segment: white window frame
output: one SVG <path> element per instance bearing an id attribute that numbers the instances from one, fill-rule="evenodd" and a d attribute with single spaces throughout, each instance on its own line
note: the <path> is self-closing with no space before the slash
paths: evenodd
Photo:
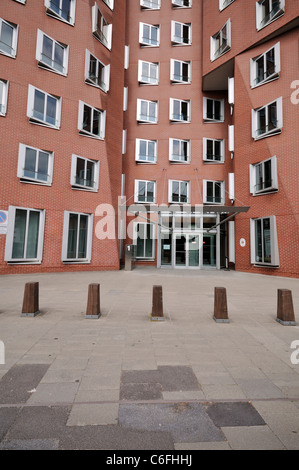
<path id="1" fill-rule="evenodd" d="M 168 201 L 169 203 L 182 204 L 189 204 L 190 202 L 190 181 L 184 180 L 169 180 L 168 183 Z M 172 196 L 173 194 L 173 183 L 179 183 L 179 193 L 178 195 L 179 201 L 174 201 Z M 181 193 L 181 184 L 186 184 L 187 192 L 187 201 L 181 201 L 182 194 Z"/>
<path id="2" fill-rule="evenodd" d="M 139 42 L 142 47 L 159 47 L 160 43 L 160 25 L 154 25 L 141 22 L 139 24 Z M 153 28 L 157 30 L 157 43 L 152 43 L 151 36 L 152 36 L 151 32 Z M 146 26 L 150 28 L 150 36 L 149 34 L 148 42 L 144 40 L 146 39 L 143 33 L 144 27 L 145 26 Z"/>
<path id="3" fill-rule="evenodd" d="M 147 100 L 141 99 L 137 99 L 137 120 L 139 123 L 156 124 L 157 124 L 158 120 L 158 102 L 156 101 Z M 141 112 L 141 108 L 142 102 L 148 103 L 147 104 L 147 108 L 149 108 L 150 104 L 154 104 L 155 106 L 155 119 L 153 120 L 146 119 L 146 117 L 149 117 L 149 112 L 147 112 L 147 115 L 142 115 Z"/>
<path id="4" fill-rule="evenodd" d="M 110 64 L 106 65 L 87 49 L 86 48 L 85 59 L 85 70 L 84 75 L 86 84 L 93 86 L 100 89 L 106 93 L 109 91 L 110 85 Z M 90 75 L 90 65 L 91 55 L 95 59 L 96 63 L 96 72 L 97 78 L 100 78 L 100 84 L 98 79 L 93 79 Z M 99 77 L 99 67 L 102 70 L 101 77 Z"/>
<path id="5" fill-rule="evenodd" d="M 46 9 L 46 13 L 50 16 L 63 22 L 69 24 L 73 26 L 75 23 L 76 4 L 76 0 L 71 0 L 70 11 L 70 16 L 68 20 L 64 18 L 63 17 L 63 16 L 53 9 L 53 6 L 51 6 L 51 0 L 44 0 L 44 2 Z M 63 0 L 59 0 L 60 2 Z"/>
<path id="6" fill-rule="evenodd" d="M 0 79 L 0 83 L 2 84 L 2 92 L 0 95 L 0 116 L 5 116 L 7 112 L 8 93 L 9 82 L 8 80 Z"/>
<path id="7" fill-rule="evenodd" d="M 215 164 L 224 163 L 225 159 L 225 141 L 224 139 L 204 138 L 203 139 L 203 161 L 206 163 L 211 163 Z M 220 159 L 219 160 L 215 158 L 209 159 L 207 153 L 207 149 L 208 141 L 211 141 L 213 145 L 213 157 L 216 157 L 215 152 L 215 143 L 218 142 L 220 147 L 220 156 L 219 154 Z"/>
<path id="8" fill-rule="evenodd" d="M 179 84 L 190 84 L 192 80 L 192 65 L 191 61 L 184 61 L 176 59 L 171 59 L 170 62 L 170 78 L 172 83 Z M 183 66 L 187 64 L 188 70 L 188 80 L 183 80 Z M 175 75 L 175 63 L 178 63 L 180 67 L 180 75 L 178 76 Z"/>
<path id="9" fill-rule="evenodd" d="M 235 1 L 236 0 L 219 0 L 219 10 L 221 11 L 228 7 L 229 5 Z"/>
<path id="10" fill-rule="evenodd" d="M 157 161 L 157 150 L 158 144 L 157 140 L 152 140 L 136 138 L 135 149 L 135 158 L 136 162 L 141 163 L 155 164 Z M 140 146 L 141 142 L 144 142 L 146 146 L 146 150 L 145 159 L 141 159 L 140 157 L 141 153 L 140 150 Z M 154 153 L 153 160 L 149 160 L 149 156 L 148 149 L 150 143 L 154 146 Z"/>
<path id="11" fill-rule="evenodd" d="M 211 62 L 212 62 L 220 57 L 226 53 L 231 49 L 231 21 L 229 18 L 228 20 L 223 26 L 217 33 L 210 37 L 210 58 Z M 223 33 L 224 28 L 226 28 L 226 44 L 222 44 L 224 38 Z M 216 50 L 217 44 L 217 39 L 218 35 L 220 39 L 220 47 Z"/>
<path id="12" fill-rule="evenodd" d="M 203 180 L 203 202 L 204 204 L 217 205 L 224 205 L 225 203 L 225 182 L 223 181 L 209 180 Z M 215 199 L 215 189 L 216 185 L 220 185 L 220 199 L 222 199 L 218 202 L 214 201 L 208 201 L 207 188 L 207 184 L 209 183 L 213 183 L 213 199 Z"/>
<path id="13" fill-rule="evenodd" d="M 27 0 L 14 0 L 17 2 L 25 5 L 26 1 Z"/>
<path id="14" fill-rule="evenodd" d="M 53 176 L 54 152 L 47 150 L 37 148 L 21 143 L 19 145 L 18 164 L 17 175 L 22 182 L 26 182 L 34 184 L 38 184 L 48 186 L 52 185 Z M 40 152 L 48 154 L 48 162 L 47 179 L 46 181 L 38 178 L 39 177 L 32 177 L 24 174 L 26 153 L 27 148 L 32 150 L 36 152 L 36 161 L 35 166 L 37 170 L 37 163 L 39 156 Z"/>
<path id="15" fill-rule="evenodd" d="M 78 155 L 72 154 L 71 167 L 71 177 L 70 181 L 72 188 L 84 190 L 90 192 L 97 192 L 99 187 L 99 178 L 100 162 L 95 160 L 89 159 Z M 84 178 L 86 175 L 87 165 L 88 161 L 94 165 L 93 176 L 94 180 L 92 186 L 88 186 L 84 184 L 82 184 L 76 180 L 77 177 L 76 173 L 77 169 L 77 160 L 79 159 L 84 160 L 85 165 L 83 178 L 84 182 L 86 178 Z"/>
<path id="16" fill-rule="evenodd" d="M 61 112 L 62 98 L 39 89 L 29 84 L 28 89 L 27 113 L 30 122 L 36 124 L 55 129 L 59 129 L 61 121 Z M 35 90 L 45 95 L 45 97 L 50 97 L 56 100 L 56 107 L 55 124 L 50 123 L 38 117 L 34 116 L 34 104 Z"/>
<path id="17" fill-rule="evenodd" d="M 250 60 L 250 74 L 251 88 L 255 88 L 278 78 L 281 70 L 280 57 L 280 41 L 260 55 L 255 57 Z M 274 65 L 275 71 L 264 78 L 264 79 L 257 82 L 258 77 L 257 76 L 257 62 L 261 59 L 263 59 L 264 67 L 265 71 L 267 67 L 267 54 L 274 48 Z"/>
<path id="18" fill-rule="evenodd" d="M 258 140 L 275 135 L 281 133 L 283 126 L 283 116 L 282 97 L 281 97 L 261 107 L 252 110 L 252 136 L 254 140 Z M 266 127 L 269 127 L 269 107 L 274 103 L 276 103 L 276 108 L 277 122 L 276 120 L 277 125 L 271 129 L 267 131 L 259 133 L 258 124 L 258 113 L 265 109 L 265 117 Z"/>
<path id="19" fill-rule="evenodd" d="M 110 51 L 112 47 L 112 24 L 109 24 L 106 20 L 98 6 L 96 2 L 92 7 L 92 33 L 94 37 L 98 40 Z M 98 27 L 99 22 L 98 15 L 102 16 L 101 17 L 101 27 L 99 31 Z"/>
<path id="20" fill-rule="evenodd" d="M 145 203 L 154 204 L 156 201 L 156 181 L 150 180 L 138 180 L 140 179 L 134 181 L 134 202 L 139 203 Z M 139 186 L 140 182 L 145 184 L 145 200 L 143 201 L 140 200 L 140 191 Z M 149 201 L 148 190 L 148 186 L 149 184 L 153 184 L 153 201 Z"/>
<path id="21" fill-rule="evenodd" d="M 142 60 L 138 60 L 138 80 L 140 84 L 149 85 L 158 85 L 159 83 L 159 63 L 154 62 L 150 62 Z M 154 78 L 150 77 L 150 71 L 147 76 L 143 75 L 143 65 L 148 66 L 149 72 L 152 66 L 156 73 L 156 77 Z"/>
<path id="22" fill-rule="evenodd" d="M 12 42 L 11 53 L 8 52 L 2 49 L 1 44 L 2 44 L 0 39 L 0 55 L 1 54 L 13 58 L 15 58 L 17 54 L 17 50 L 18 36 L 19 25 L 16 24 L 6 20 L 2 18 L 0 18 L 0 38 L 1 38 L 2 25 L 5 23 L 6 24 L 10 27 L 11 27 L 13 31 L 12 38 Z"/>
<path id="23" fill-rule="evenodd" d="M 113 12 L 114 6 L 114 0 L 103 0 L 103 1 Z"/>
<path id="24" fill-rule="evenodd" d="M 256 2 L 256 28 L 258 31 L 262 29 L 270 24 L 274 21 L 282 16 L 285 12 L 285 0 L 280 0 L 280 9 L 275 12 L 274 13 L 272 8 L 271 12 L 272 14 L 266 22 L 265 19 L 267 19 L 262 17 L 262 9 L 263 9 L 262 5 L 265 1 L 269 1 L 269 4 L 271 8 L 273 5 L 273 0 L 260 0 Z"/>
<path id="25" fill-rule="evenodd" d="M 5 253 L 4 260 L 9 263 L 20 264 L 41 264 L 42 260 L 43 250 L 44 230 L 45 222 L 45 211 L 31 208 L 27 208 L 16 206 L 9 206 L 8 213 L 8 226 L 6 238 Z M 16 211 L 21 210 L 26 211 L 27 215 L 26 216 L 25 239 L 24 248 L 24 253 L 26 253 L 28 241 L 28 217 L 31 212 L 38 212 L 39 214 L 38 241 L 37 239 L 37 256 L 34 258 L 28 258 L 24 257 L 20 258 L 13 258 L 13 245 L 16 240 L 15 231 L 15 227 Z"/>
<path id="26" fill-rule="evenodd" d="M 192 6 L 192 0 L 172 0 L 172 4 L 173 8 L 191 8 Z M 188 3 L 187 5 L 185 4 Z"/>
<path id="27" fill-rule="evenodd" d="M 171 23 L 171 40 L 173 45 L 179 45 L 184 46 L 191 45 L 192 43 L 192 24 L 190 23 L 183 23 L 176 21 L 172 20 Z M 188 32 L 188 41 L 186 42 L 184 41 L 184 37 L 183 32 L 184 28 L 187 28 Z M 178 37 L 175 33 L 176 28 L 177 24 L 180 28 L 180 34 Z"/>
<path id="28" fill-rule="evenodd" d="M 192 122 L 191 121 L 191 101 L 189 100 L 185 100 L 174 98 L 170 98 L 169 109 L 169 118 L 171 122 L 188 123 Z M 174 112 L 174 108 L 175 102 L 179 102 L 180 104 L 180 115 L 175 115 Z M 182 108 L 183 104 L 187 104 L 187 117 L 188 118 L 184 119 L 184 115 L 182 112 Z"/>
<path id="29" fill-rule="evenodd" d="M 154 260 L 155 258 L 155 224 L 147 222 L 134 222 L 133 229 L 133 243 L 136 247 L 136 259 Z M 145 256 L 138 256 L 137 251 L 138 233 L 139 235 L 138 228 L 139 225 L 141 225 L 145 228 L 143 232 L 146 236 L 146 237 L 140 238 L 142 237 L 138 237 L 143 241 L 143 255 Z M 145 253 L 145 243 L 147 239 L 147 231 L 147 227 L 150 226 L 151 238 L 150 238 L 152 245 L 152 256 L 146 256 Z"/>
<path id="30" fill-rule="evenodd" d="M 208 97 L 203 97 L 203 118 L 205 122 L 224 122 L 225 118 L 225 106 L 224 99 L 216 99 Z M 215 102 L 219 102 L 220 104 L 220 119 L 216 119 L 215 116 L 214 110 L 215 106 Z M 213 102 L 213 117 L 208 116 L 208 100 L 214 101 Z"/>
<path id="31" fill-rule="evenodd" d="M 183 164 L 186 163 L 190 163 L 191 159 L 191 141 L 187 139 L 183 139 L 169 138 L 169 161 L 175 163 Z M 180 153 L 179 158 L 176 158 L 176 156 L 174 153 L 173 149 L 174 141 L 176 141 L 179 143 Z M 182 152 L 182 146 L 184 146 L 185 144 L 187 148 L 187 153 L 186 158 L 185 160 L 184 155 Z"/>
<path id="32" fill-rule="evenodd" d="M 58 41 L 49 36 L 49 35 L 38 29 L 37 32 L 36 56 L 36 59 L 38 62 L 39 67 L 46 69 L 61 75 L 66 76 L 68 72 L 69 46 Z M 53 45 L 58 44 L 63 50 L 63 71 L 61 71 L 54 66 L 56 65 L 51 65 L 44 60 L 42 52 L 43 46 L 43 42 L 45 36 L 52 41 L 53 41 Z M 50 57 L 49 59 L 55 64 L 54 60 Z M 53 49 L 52 52 L 53 55 Z"/>
<path id="33" fill-rule="evenodd" d="M 279 257 L 278 240 L 277 233 L 276 216 L 269 216 L 267 217 L 263 217 L 252 219 L 250 219 L 250 250 L 251 264 L 256 266 L 260 266 L 279 267 Z M 267 240 L 270 245 L 270 249 L 271 261 L 265 261 L 265 244 L 264 233 L 263 220 L 269 219 L 269 227 L 270 227 L 268 236 L 271 240 Z M 257 261 L 257 251 L 256 228 L 256 224 L 259 220 L 261 224 L 261 235 L 263 240 L 262 245 L 262 259 Z"/>
<path id="34" fill-rule="evenodd" d="M 101 140 L 104 140 L 105 136 L 106 111 L 98 108 L 96 108 L 80 100 L 79 102 L 78 119 L 78 126 L 79 134 L 89 137 Z M 100 134 L 94 134 L 83 128 L 84 112 L 84 108 L 85 106 L 89 108 L 90 108 L 92 116 L 93 116 L 94 112 L 95 111 L 99 112 L 101 117 L 100 118 L 100 125 L 99 130 Z"/>
<path id="35" fill-rule="evenodd" d="M 277 158 L 278 157 L 274 156 L 256 163 L 249 166 L 250 184 L 250 193 L 255 196 L 267 194 L 279 191 L 278 190 L 278 183 L 277 162 Z M 271 184 L 266 187 L 263 187 L 265 183 L 265 164 L 270 162 L 271 174 Z M 260 184 L 257 181 L 257 166 L 261 167 L 262 180 Z M 259 185 L 263 185 L 261 188 L 256 187 Z"/>
<path id="36" fill-rule="evenodd" d="M 88 264 L 91 262 L 92 250 L 93 220 L 93 214 L 84 213 L 80 213 L 75 211 L 64 211 L 63 237 L 62 244 L 62 256 L 61 258 L 63 263 L 76 264 Z M 86 258 L 67 258 L 68 243 L 69 225 L 70 215 L 72 214 L 77 215 L 79 220 L 81 215 L 83 216 L 87 216 L 88 226 L 87 230 L 86 253 Z M 79 237 L 77 237 L 77 246 L 76 251 L 78 252 Z"/>
<path id="37" fill-rule="evenodd" d="M 145 9 L 154 10 L 159 10 L 161 7 L 161 0 L 140 0 L 140 4 L 141 8 Z"/>

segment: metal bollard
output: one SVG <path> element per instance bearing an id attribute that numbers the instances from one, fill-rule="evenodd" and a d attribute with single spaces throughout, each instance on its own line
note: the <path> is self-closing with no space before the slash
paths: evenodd
<path id="1" fill-rule="evenodd" d="M 164 320 L 163 307 L 163 303 L 162 286 L 158 286 L 157 285 L 153 286 L 152 305 L 151 321 L 162 321 Z"/>
<path id="2" fill-rule="evenodd" d="M 288 289 L 278 289 L 277 294 L 277 316 L 276 320 L 283 325 L 296 325 L 294 313 L 293 303 L 292 296 L 292 291 Z"/>
<path id="3" fill-rule="evenodd" d="M 229 323 L 227 304 L 227 301 L 226 288 L 222 287 L 215 287 L 214 292 L 214 314 L 213 318 L 216 322 L 221 323 Z"/>
<path id="4" fill-rule="evenodd" d="M 39 283 L 37 282 L 33 282 L 31 283 L 27 283 L 25 284 L 23 301 L 21 317 L 33 317 L 40 313 L 39 310 Z"/>
<path id="5" fill-rule="evenodd" d="M 85 318 L 92 319 L 97 319 L 101 316 L 100 309 L 100 285 L 95 283 L 91 284 L 89 284 L 88 291 L 88 298 L 87 305 L 86 314 Z"/>

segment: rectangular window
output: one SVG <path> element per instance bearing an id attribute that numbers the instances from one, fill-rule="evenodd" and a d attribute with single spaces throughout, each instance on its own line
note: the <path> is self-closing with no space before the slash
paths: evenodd
<path id="1" fill-rule="evenodd" d="M 172 59 L 171 58 L 170 67 L 170 73 L 171 81 L 174 83 L 191 83 L 191 62 L 189 61 L 183 61 Z"/>
<path id="2" fill-rule="evenodd" d="M 145 84 L 156 85 L 159 83 L 159 64 L 157 63 L 147 62 L 139 59 L 138 64 L 138 79 L 139 83 Z"/>
<path id="3" fill-rule="evenodd" d="M 79 101 L 78 124 L 79 133 L 83 135 L 100 139 L 105 139 L 105 126 L 106 112 L 100 109 L 92 107 L 88 105 L 81 101 Z"/>
<path id="4" fill-rule="evenodd" d="M 223 122 L 224 120 L 224 100 L 215 99 L 204 97 L 203 100 L 203 116 L 205 121 L 212 122 Z"/>
<path id="5" fill-rule="evenodd" d="M 284 14 L 285 10 L 285 0 L 259 0 L 256 4 L 256 24 L 257 30 L 259 30 L 266 26 Z"/>
<path id="6" fill-rule="evenodd" d="M 211 61 L 213 61 L 231 49 L 231 23 L 230 18 L 227 22 L 216 34 L 211 37 L 210 52 L 210 57 Z"/>
<path id="7" fill-rule="evenodd" d="M 153 181 L 135 180 L 135 198 L 134 202 L 136 202 L 155 203 L 156 199 L 156 183 L 157 182 Z"/>
<path id="8" fill-rule="evenodd" d="M 36 88 L 29 84 L 28 94 L 27 115 L 29 117 L 29 121 L 33 123 L 39 124 L 58 129 L 60 127 L 61 111 L 61 98 L 57 96 L 50 94 Z"/>
<path id="9" fill-rule="evenodd" d="M 251 264 L 266 265 L 275 267 L 279 267 L 279 256 L 277 239 L 276 220 L 275 216 L 259 218 L 250 220 L 251 244 Z"/>
<path id="10" fill-rule="evenodd" d="M 63 75 L 67 75 L 68 66 L 68 62 L 69 48 L 68 46 L 53 39 L 38 29 L 37 35 L 36 58 L 39 66 L 58 73 Z"/>
<path id="11" fill-rule="evenodd" d="M 169 160 L 173 162 L 185 163 L 190 162 L 191 158 L 190 147 L 191 145 L 190 140 L 185 140 L 170 138 L 169 141 Z"/>
<path id="12" fill-rule="evenodd" d="M 172 0 L 173 9 L 174 8 L 190 8 L 192 5 L 192 0 Z"/>
<path id="13" fill-rule="evenodd" d="M 172 203 L 189 203 L 190 201 L 190 182 L 188 181 L 182 181 L 170 180 L 169 183 L 169 202 Z"/>
<path id="14" fill-rule="evenodd" d="M 171 40 L 173 44 L 178 45 L 190 45 L 192 42 L 192 34 L 191 23 L 180 23 L 172 20 L 171 25 Z"/>
<path id="15" fill-rule="evenodd" d="M 112 24 L 109 24 L 105 19 L 96 3 L 92 8 L 92 32 L 95 37 L 106 47 L 111 51 L 112 43 Z"/>
<path id="16" fill-rule="evenodd" d="M 12 263 L 32 263 L 34 264 L 41 263 L 42 259 L 43 240 L 44 230 L 45 213 L 43 210 L 39 210 L 28 208 L 22 208 L 10 206 L 8 216 L 8 229 L 6 238 L 5 261 Z"/>
<path id="17" fill-rule="evenodd" d="M 101 89 L 105 92 L 109 92 L 110 74 L 110 64 L 105 65 L 86 49 L 85 66 L 85 81 L 86 83 L 97 87 Z"/>
<path id="18" fill-rule="evenodd" d="M 160 42 L 160 29 L 159 25 L 152 25 L 143 23 L 139 23 L 139 43 L 143 46 L 145 46 L 158 47 Z"/>
<path id="19" fill-rule="evenodd" d="M 190 101 L 181 100 L 170 98 L 170 115 L 169 117 L 170 121 L 177 122 L 190 122 L 191 120 L 191 105 Z"/>
<path id="20" fill-rule="evenodd" d="M 158 102 L 156 101 L 150 101 L 139 99 L 137 101 L 137 121 L 141 123 L 149 123 L 154 124 L 158 122 Z"/>
<path id="21" fill-rule="evenodd" d="M 75 21 L 76 0 L 45 0 L 46 11 L 48 15 L 72 25 L 74 25 Z"/>
<path id="22" fill-rule="evenodd" d="M 15 58 L 17 53 L 18 26 L 15 24 L 0 18 L 0 53 Z"/>
<path id="23" fill-rule="evenodd" d="M 227 7 L 232 3 L 235 1 L 233 0 L 219 0 L 219 10 L 221 11 Z"/>
<path id="24" fill-rule="evenodd" d="M 261 85 L 279 77 L 280 69 L 280 43 L 277 43 L 276 45 L 264 53 L 250 60 L 251 84 L 251 88 Z"/>
<path id="25" fill-rule="evenodd" d="M 140 0 L 140 6 L 145 9 L 157 10 L 160 9 L 161 5 L 161 0 Z"/>
<path id="26" fill-rule="evenodd" d="M 53 152 L 48 151 L 35 148 L 24 144 L 19 144 L 19 150 L 18 169 L 17 176 L 23 181 L 42 184 L 51 185 L 52 181 L 53 171 L 53 164 L 54 156 Z"/>
<path id="27" fill-rule="evenodd" d="M 215 139 L 203 138 L 203 160 L 206 162 L 214 162 L 218 163 L 220 162 L 224 162 L 225 158 L 225 149 L 224 140 L 222 139 Z"/>
<path id="28" fill-rule="evenodd" d="M 225 202 L 224 181 L 213 181 L 203 180 L 203 201 L 204 203 L 213 204 L 224 204 Z"/>
<path id="29" fill-rule="evenodd" d="M 92 234 L 93 216 L 90 214 L 78 213 L 65 211 L 64 216 L 63 241 L 62 246 L 62 262 L 79 263 L 89 263 L 91 260 L 92 238 Z"/>
<path id="30" fill-rule="evenodd" d="M 71 183 L 72 187 L 82 189 L 93 191 L 98 191 L 99 175 L 99 166 L 100 162 L 81 157 L 73 154 L 72 156 L 71 173 Z"/>
<path id="31" fill-rule="evenodd" d="M 277 159 L 275 156 L 263 161 L 255 164 L 250 165 L 250 191 L 253 195 L 269 193 L 273 192 L 278 190 L 277 164 Z"/>
<path id="32" fill-rule="evenodd" d="M 252 110 L 252 137 L 256 140 L 273 135 L 281 132 L 283 126 L 282 113 L 282 98 L 280 98 L 275 101 L 255 110 Z"/>
<path id="33" fill-rule="evenodd" d="M 7 111 L 8 89 L 8 83 L 10 83 L 6 80 L 0 79 L 0 116 L 5 116 Z"/>
<path id="34" fill-rule="evenodd" d="M 112 10 L 114 9 L 114 0 L 103 0 L 106 5 Z"/>
<path id="35" fill-rule="evenodd" d="M 136 143 L 135 158 L 137 162 L 150 163 L 156 163 L 157 159 L 157 141 L 155 140 L 136 139 Z"/>
<path id="36" fill-rule="evenodd" d="M 136 258 L 141 259 L 153 259 L 155 255 L 154 252 L 155 241 L 154 230 L 154 224 L 148 223 L 134 223 L 134 243 L 136 246 Z"/>

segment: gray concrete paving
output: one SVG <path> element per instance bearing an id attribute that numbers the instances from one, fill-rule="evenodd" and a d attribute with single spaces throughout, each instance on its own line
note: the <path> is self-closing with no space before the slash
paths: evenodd
<path id="1" fill-rule="evenodd" d="M 299 326 L 282 326 L 277 320 L 277 288 L 292 289 L 294 308 L 299 320 L 299 280 L 226 271 L 157 270 L 143 266 L 132 271 L 64 273 L 0 276 L 0 339 L 5 345 L 5 363 L 0 365 L 0 449 L 91 449 L 114 450 L 166 450 L 187 451 L 207 449 L 299 449 L 299 365 L 290 361 L 299 357 L 291 347 L 292 342 L 299 339 Z M 25 282 L 39 282 L 40 313 L 35 317 L 21 317 Z M 216 323 L 213 319 L 214 287 L 227 287 L 229 323 Z M 101 315 L 98 319 L 85 318 L 89 283 L 99 283 Z M 164 321 L 151 321 L 152 285 L 163 285 Z"/>

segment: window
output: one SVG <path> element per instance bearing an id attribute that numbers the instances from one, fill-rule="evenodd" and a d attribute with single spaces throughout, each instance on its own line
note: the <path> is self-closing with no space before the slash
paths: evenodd
<path id="1" fill-rule="evenodd" d="M 203 100 L 203 112 L 204 120 L 208 122 L 223 122 L 224 120 L 224 100 L 221 100 L 204 97 Z"/>
<path id="2" fill-rule="evenodd" d="M 62 261 L 72 263 L 89 263 L 91 260 L 93 215 L 89 214 L 65 211 L 64 214 L 63 240 L 62 245 Z"/>
<path id="3" fill-rule="evenodd" d="M 155 10 L 160 9 L 161 5 L 161 0 L 140 0 L 140 4 L 142 8 L 147 9 Z"/>
<path id="4" fill-rule="evenodd" d="M 72 25 L 74 25 L 75 21 L 76 0 L 45 0 L 46 11 L 48 15 Z"/>
<path id="5" fill-rule="evenodd" d="M 216 139 L 204 138 L 203 141 L 203 160 L 206 162 L 214 162 L 218 163 L 220 162 L 224 162 L 225 156 L 225 149 L 224 140 L 222 139 Z"/>
<path id="6" fill-rule="evenodd" d="M 45 211 L 28 208 L 23 208 L 11 206 L 10 205 L 8 213 L 8 229 L 6 238 L 5 261 L 12 263 L 30 263 L 34 264 L 41 263 L 42 259 L 44 229 L 45 215 Z"/>
<path id="7" fill-rule="evenodd" d="M 232 4 L 234 0 L 219 0 L 219 10 L 221 11 L 231 4 L 231 2 Z"/>
<path id="8" fill-rule="evenodd" d="M 94 56 L 90 51 L 86 50 L 85 65 L 85 81 L 86 83 L 97 87 L 101 89 L 105 92 L 109 92 L 110 74 L 110 64 L 105 65 Z"/>
<path id="9" fill-rule="evenodd" d="M 192 36 L 191 23 L 186 23 L 186 24 L 173 21 L 171 23 L 171 40 L 173 44 L 178 45 L 190 45 L 192 41 Z"/>
<path id="10" fill-rule="evenodd" d="M 150 123 L 154 124 L 158 122 L 158 102 L 156 101 L 150 101 L 139 99 L 137 101 L 137 121 L 141 123 Z"/>
<path id="11" fill-rule="evenodd" d="M 92 8 L 92 32 L 95 37 L 107 48 L 111 51 L 112 43 L 112 24 L 108 24 L 101 12 L 96 3 Z"/>
<path id="12" fill-rule="evenodd" d="M 155 203 L 156 199 L 156 183 L 157 182 L 153 181 L 135 180 L 135 197 L 134 202 L 136 202 Z"/>
<path id="13" fill-rule="evenodd" d="M 68 66 L 68 62 L 69 48 L 68 46 L 53 39 L 48 36 L 44 33 L 38 29 L 37 38 L 36 57 L 39 66 L 55 72 L 57 72 L 63 75 L 67 75 Z"/>
<path id="14" fill-rule="evenodd" d="M 103 0 L 106 5 L 112 10 L 114 9 L 114 0 Z"/>
<path id="15" fill-rule="evenodd" d="M 154 228 L 154 224 L 148 223 L 134 223 L 134 243 L 136 246 L 136 258 L 141 259 L 153 259 L 155 256 L 154 251 L 155 241 Z"/>
<path id="16" fill-rule="evenodd" d="M 139 83 L 144 84 L 157 85 L 159 82 L 159 65 L 158 63 L 146 62 L 142 60 L 138 60 L 138 79 Z"/>
<path id="17" fill-rule="evenodd" d="M 190 182 L 188 181 L 182 181 L 170 180 L 169 183 L 169 202 L 172 203 L 189 203 L 190 201 Z"/>
<path id="18" fill-rule="evenodd" d="M 250 165 L 250 191 L 253 195 L 264 194 L 278 190 L 277 165 L 277 160 L 276 156 L 255 164 Z"/>
<path id="19" fill-rule="evenodd" d="M 81 157 L 73 154 L 72 156 L 71 171 L 71 185 L 75 188 L 88 190 L 93 191 L 98 191 L 99 175 L 99 166 L 100 162 Z"/>
<path id="20" fill-rule="evenodd" d="M 285 0 L 259 0 L 256 4 L 256 24 L 257 30 L 259 30 L 266 26 L 284 14 L 285 8 Z"/>
<path id="21" fill-rule="evenodd" d="M 177 162 L 184 163 L 190 162 L 191 156 L 190 151 L 190 147 L 191 145 L 190 140 L 185 140 L 170 138 L 169 141 L 169 160 L 173 162 Z"/>
<path id="22" fill-rule="evenodd" d="M 105 126 L 106 112 L 100 109 L 92 107 L 88 105 L 81 101 L 79 101 L 78 125 L 79 133 L 83 135 L 100 139 L 104 139 L 105 135 Z"/>
<path id="23" fill-rule="evenodd" d="M 174 8 L 190 8 L 192 5 L 192 0 L 172 0 L 173 9 Z"/>
<path id="24" fill-rule="evenodd" d="M 7 111 L 7 107 L 8 91 L 8 83 L 10 83 L 6 80 L 0 79 L 0 116 L 5 116 Z"/>
<path id="25" fill-rule="evenodd" d="M 17 47 L 18 29 L 18 25 L 12 23 L 0 18 L 0 53 L 15 58 L 17 53 Z"/>
<path id="26" fill-rule="evenodd" d="M 225 200 L 224 185 L 224 181 L 213 181 L 203 180 L 203 201 L 204 203 L 215 204 L 224 204 Z"/>
<path id="27" fill-rule="evenodd" d="M 26 2 L 26 0 L 14 0 L 17 1 L 18 3 L 25 4 Z"/>
<path id="28" fill-rule="evenodd" d="M 273 135 L 281 132 L 283 126 L 282 115 L 282 98 L 280 98 L 268 104 L 267 105 L 252 111 L 252 137 L 256 140 Z"/>
<path id="29" fill-rule="evenodd" d="M 155 47 L 159 46 L 160 40 L 160 29 L 159 25 L 152 25 L 143 23 L 139 23 L 139 43 L 143 46 L 148 46 Z"/>
<path id="30" fill-rule="evenodd" d="M 137 162 L 152 163 L 156 163 L 157 159 L 157 141 L 155 140 L 136 139 L 135 158 Z"/>
<path id="31" fill-rule="evenodd" d="M 35 148 L 24 144 L 19 144 L 19 152 L 18 169 L 17 176 L 23 181 L 27 182 L 43 184 L 47 185 L 51 185 L 52 181 L 53 169 L 53 162 L 54 156 L 53 152 L 48 151 Z"/>
<path id="32" fill-rule="evenodd" d="M 170 120 L 174 122 L 190 122 L 191 120 L 191 106 L 190 101 L 181 100 L 170 98 Z"/>
<path id="33" fill-rule="evenodd" d="M 279 267 L 279 257 L 277 237 L 276 220 L 275 216 L 259 218 L 250 220 L 251 260 L 251 264 L 266 265 L 275 267 Z"/>
<path id="34" fill-rule="evenodd" d="M 211 37 L 210 52 L 210 57 L 211 61 L 213 61 L 231 49 L 231 23 L 230 19 L 229 19 L 226 24 L 222 27 L 220 31 L 218 31 L 215 35 Z"/>
<path id="35" fill-rule="evenodd" d="M 261 55 L 251 59 L 250 65 L 251 77 L 251 88 L 261 85 L 279 77 L 280 69 L 280 43 L 277 43 L 276 45 Z"/>
<path id="36" fill-rule="evenodd" d="M 171 58 L 170 67 L 170 73 L 171 81 L 174 83 L 191 83 L 191 62 L 189 61 L 183 61 L 172 59 Z"/>
<path id="37" fill-rule="evenodd" d="M 61 98 L 51 94 L 49 94 L 30 85 L 29 86 L 28 95 L 27 114 L 30 122 L 43 125 L 54 128 L 60 128 L 61 106 Z"/>

